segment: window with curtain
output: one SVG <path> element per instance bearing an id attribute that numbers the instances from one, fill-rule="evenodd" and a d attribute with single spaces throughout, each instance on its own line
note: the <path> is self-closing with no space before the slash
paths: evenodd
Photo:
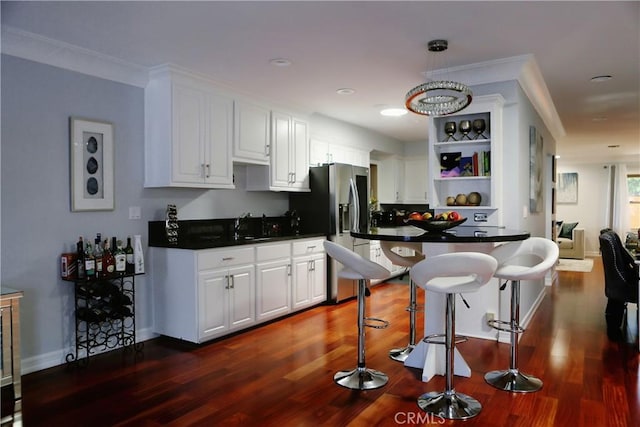
<path id="1" fill-rule="evenodd" d="M 629 209 L 630 225 L 632 230 L 636 230 L 640 229 L 640 174 L 628 174 L 627 177 L 627 181 L 629 200 Z"/>

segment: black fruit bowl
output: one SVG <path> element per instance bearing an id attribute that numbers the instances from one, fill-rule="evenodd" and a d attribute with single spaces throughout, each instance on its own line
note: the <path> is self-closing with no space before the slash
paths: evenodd
<path id="1" fill-rule="evenodd" d="M 468 218 L 462 218 L 456 221 L 436 220 L 414 220 L 412 219 L 406 220 L 406 224 L 411 225 L 417 227 L 426 231 L 443 231 L 457 226 L 465 222 Z"/>

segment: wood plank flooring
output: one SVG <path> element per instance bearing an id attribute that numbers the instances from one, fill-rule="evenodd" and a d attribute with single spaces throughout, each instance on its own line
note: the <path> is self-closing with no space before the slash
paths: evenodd
<path id="1" fill-rule="evenodd" d="M 335 385 L 332 378 L 336 370 L 356 367 L 356 303 L 350 302 L 335 306 L 322 306 L 226 339 L 198 346 L 163 338 L 146 341 L 143 356 L 137 360 L 131 352 L 117 351 L 95 357 L 85 369 L 76 369 L 60 366 L 23 376 L 23 421 L 26 426 L 357 426 L 439 425 L 462 424 L 475 426 L 640 426 L 639 354 L 631 344 L 609 342 L 605 334 L 602 261 L 596 259 L 593 273 L 559 272 L 559 283 L 547 289 L 547 294 L 520 343 L 520 369 L 538 376 L 545 382 L 542 391 L 530 394 L 511 394 L 494 389 L 484 382 L 483 376 L 486 371 L 507 368 L 509 361 L 508 345 L 475 338 L 458 346 L 473 371 L 471 378 L 454 377 L 456 390 L 476 397 L 484 405 L 480 415 L 467 421 L 451 422 L 428 416 L 417 407 L 416 400 L 421 393 L 444 389 L 444 378 L 439 375 L 426 384 L 420 381 L 420 372 L 388 359 L 387 353 L 390 348 L 407 344 L 408 316 L 404 309 L 407 303 L 407 286 L 402 284 L 384 284 L 376 287 L 368 302 L 370 312 L 392 322 L 387 330 L 367 329 L 367 365 L 387 373 L 391 381 L 381 389 L 363 392 L 354 392 Z"/>

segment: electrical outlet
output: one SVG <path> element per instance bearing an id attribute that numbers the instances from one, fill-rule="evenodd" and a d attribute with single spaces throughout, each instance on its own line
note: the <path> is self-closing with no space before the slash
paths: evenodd
<path id="1" fill-rule="evenodd" d="M 474 212 L 474 221 L 477 222 L 487 222 L 487 214 L 485 213 L 480 213 L 476 212 L 475 214 Z"/>
<path id="2" fill-rule="evenodd" d="M 494 321 L 495 319 L 495 314 L 496 313 L 488 311 L 490 312 L 486 312 L 485 316 L 486 322 L 486 323 L 490 325 L 490 323 Z"/>

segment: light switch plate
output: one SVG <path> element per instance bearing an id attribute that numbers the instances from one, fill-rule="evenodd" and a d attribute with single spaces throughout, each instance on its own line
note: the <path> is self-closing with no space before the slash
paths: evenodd
<path id="1" fill-rule="evenodd" d="M 134 220 L 141 219 L 141 207 L 137 206 L 133 206 L 129 207 L 129 218 L 130 220 Z"/>

